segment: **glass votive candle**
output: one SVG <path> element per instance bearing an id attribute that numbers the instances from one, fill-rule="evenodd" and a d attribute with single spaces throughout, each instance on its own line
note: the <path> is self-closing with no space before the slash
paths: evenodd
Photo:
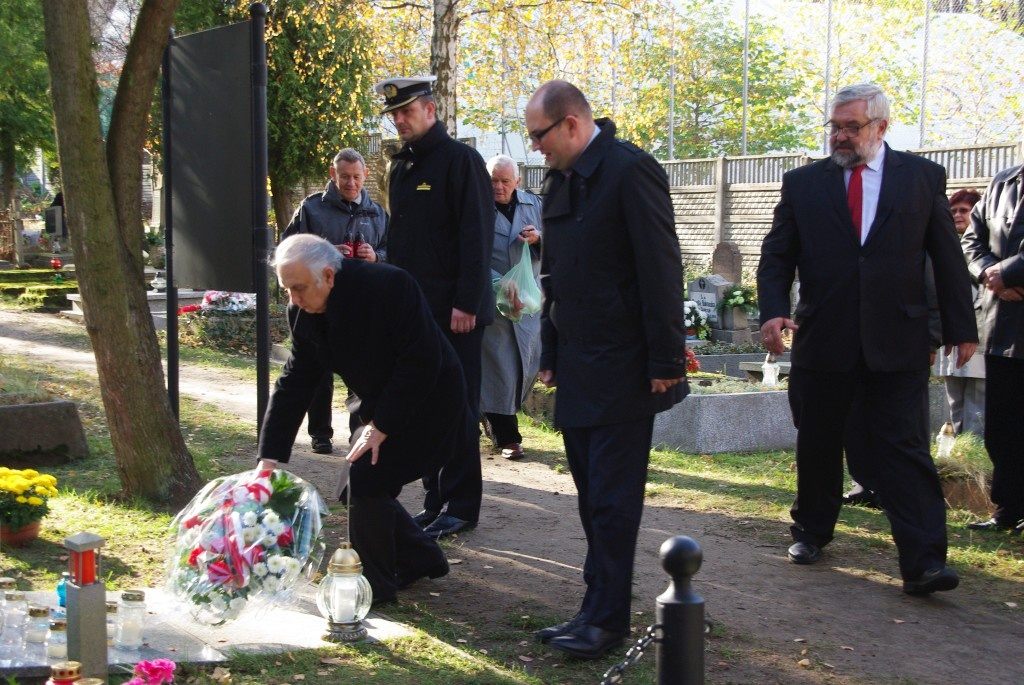
<path id="1" fill-rule="evenodd" d="M 81 666 L 80 662 L 74 661 L 65 661 L 51 665 L 51 677 L 46 681 L 46 685 L 72 685 L 80 681 L 80 672 Z"/>
<path id="2" fill-rule="evenodd" d="M 28 608 L 28 618 L 25 630 L 25 642 L 41 644 L 45 641 L 47 632 L 49 628 L 49 609 L 44 606 L 33 605 Z"/>
<path id="3" fill-rule="evenodd" d="M 142 646 L 146 609 L 144 592 L 140 590 L 124 591 L 118 604 L 116 628 L 114 640 L 114 646 L 124 649 L 136 649 Z"/>
<path id="4" fill-rule="evenodd" d="M 66 660 L 68 651 L 67 630 L 67 624 L 65 619 L 55 619 L 50 621 L 46 641 L 46 656 L 51 659 Z"/>
<path id="5" fill-rule="evenodd" d="M 118 603 L 117 601 L 108 601 L 106 604 L 106 627 L 108 646 L 112 644 L 116 635 Z"/>

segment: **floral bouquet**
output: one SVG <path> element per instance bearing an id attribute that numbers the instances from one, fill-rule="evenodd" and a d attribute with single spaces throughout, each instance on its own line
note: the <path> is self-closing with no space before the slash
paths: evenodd
<path id="1" fill-rule="evenodd" d="M 168 659 L 159 658 L 151 661 L 141 661 L 136 664 L 133 670 L 133 678 L 125 683 L 125 685 L 160 685 L 173 682 L 176 663 Z"/>
<path id="2" fill-rule="evenodd" d="M 202 310 L 208 310 L 237 312 L 255 309 L 256 303 L 254 294 L 248 293 L 239 293 L 223 291 L 206 291 L 201 306 Z"/>
<path id="3" fill-rule="evenodd" d="M 699 360 L 698 361 L 695 354 L 692 349 L 687 348 L 685 351 L 686 361 L 686 365 L 685 369 L 687 374 L 691 374 L 700 371 L 701 366 Z"/>
<path id="4" fill-rule="evenodd" d="M 319 566 L 325 547 L 321 534 L 322 518 L 327 510 L 324 501 L 314 487 L 285 470 L 252 470 L 216 479 L 208 484 L 172 522 L 175 538 L 167 564 L 167 584 L 169 591 L 178 597 L 197 621 L 211 625 L 220 625 L 235 618 L 250 605 L 263 606 L 288 603 L 300 578 L 309 579 Z"/>
<path id="5" fill-rule="evenodd" d="M 683 302 L 684 318 L 684 327 L 689 331 L 694 331 L 694 337 L 701 339 L 707 339 L 708 333 L 707 314 L 701 310 L 695 301 L 688 300 Z"/>
<path id="6" fill-rule="evenodd" d="M 758 310 L 757 297 L 756 291 L 751 288 L 735 284 L 723 293 L 723 297 L 718 306 L 720 310 L 735 307 L 741 307 L 749 314 L 755 314 Z"/>
<path id="7" fill-rule="evenodd" d="M 58 494 L 55 476 L 40 473 L 32 469 L 16 470 L 0 466 L 0 524 L 7 526 L 11 531 L 16 531 L 35 521 L 39 521 L 49 513 L 47 499 Z"/>

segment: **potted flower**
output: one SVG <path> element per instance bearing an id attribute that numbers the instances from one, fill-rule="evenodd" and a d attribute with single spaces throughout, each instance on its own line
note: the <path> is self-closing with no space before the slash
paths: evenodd
<path id="1" fill-rule="evenodd" d="M 687 339 L 692 340 L 706 340 L 708 336 L 707 314 L 700 309 L 695 301 L 688 300 L 683 302 L 684 318 L 684 326 L 687 332 Z"/>
<path id="2" fill-rule="evenodd" d="M 40 473 L 32 469 L 16 470 L 0 466 L 0 541 L 13 546 L 21 546 L 35 539 L 38 535 L 41 519 L 48 514 L 48 498 L 57 495 L 56 478 L 50 475 Z"/>
<path id="3" fill-rule="evenodd" d="M 737 284 L 733 284 L 723 293 L 723 297 L 718 306 L 721 313 L 721 326 L 723 330 L 741 330 L 747 328 L 747 315 L 758 313 L 757 296 L 754 289 Z"/>

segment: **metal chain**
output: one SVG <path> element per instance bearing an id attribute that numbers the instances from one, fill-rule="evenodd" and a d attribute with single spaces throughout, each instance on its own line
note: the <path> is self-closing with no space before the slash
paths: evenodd
<path id="1" fill-rule="evenodd" d="M 643 656 L 646 650 L 652 643 L 662 641 L 661 624 L 652 624 L 627 652 L 623 660 L 610 668 L 604 673 L 601 685 L 619 685 L 622 681 L 622 677 L 626 670 L 637 663 Z M 711 635 L 714 625 L 710 618 L 704 618 L 704 629 L 705 635 Z"/>
<path id="2" fill-rule="evenodd" d="M 661 624 L 653 624 L 647 628 L 645 632 L 627 652 L 623 660 L 610 668 L 604 673 L 601 685 L 619 685 L 622 681 L 622 676 L 627 669 L 637 663 L 643 656 L 647 648 L 653 643 L 661 640 Z"/>

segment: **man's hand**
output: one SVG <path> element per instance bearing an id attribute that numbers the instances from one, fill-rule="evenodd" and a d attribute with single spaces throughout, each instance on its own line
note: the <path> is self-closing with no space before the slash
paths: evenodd
<path id="1" fill-rule="evenodd" d="M 551 370 L 540 370 L 538 373 L 538 377 L 544 385 L 546 387 L 550 388 L 556 386 L 555 372 Z"/>
<path id="2" fill-rule="evenodd" d="M 652 393 L 665 393 L 671 387 L 680 383 L 684 382 L 685 378 L 676 378 L 674 379 L 651 379 L 651 389 Z"/>
<path id="3" fill-rule="evenodd" d="M 372 455 L 371 460 L 371 465 L 376 465 L 378 461 L 379 451 L 379 447 L 386 440 L 387 435 L 375 427 L 371 420 L 370 424 L 366 425 L 346 457 L 347 462 L 356 462 L 365 452 L 370 451 Z"/>
<path id="4" fill-rule="evenodd" d="M 1018 287 L 1011 287 L 1005 288 L 996 295 L 1000 300 L 1017 302 L 1024 301 L 1024 287 L 1016 286 Z"/>
<path id="5" fill-rule="evenodd" d="M 457 334 L 470 332 L 476 328 L 476 315 L 465 312 L 456 308 L 452 308 L 451 327 L 452 332 Z"/>
<path id="6" fill-rule="evenodd" d="M 348 258 L 352 256 L 352 250 L 350 246 L 345 244 L 338 244 L 334 246 L 341 253 L 343 257 Z"/>
<path id="7" fill-rule="evenodd" d="M 782 336 L 783 330 L 788 329 L 795 332 L 800 328 L 793 320 L 782 317 L 776 317 L 765 322 L 761 327 L 761 341 L 764 347 L 770 352 L 777 355 L 781 354 L 785 352 L 785 347 Z"/>
<path id="8" fill-rule="evenodd" d="M 377 255 L 371 244 L 363 242 L 364 243 L 360 243 L 355 255 L 358 258 L 370 262 L 377 262 Z"/>
<path id="9" fill-rule="evenodd" d="M 272 471 L 278 468 L 278 461 L 276 460 L 263 458 L 258 461 L 257 467 L 257 471 L 264 471 L 268 470 Z"/>
<path id="10" fill-rule="evenodd" d="M 977 343 L 960 343 L 956 345 L 957 353 L 957 359 L 956 368 L 961 368 L 969 361 L 976 351 Z M 953 348 L 953 344 L 946 344 L 944 347 L 945 356 L 949 356 Z"/>
<path id="11" fill-rule="evenodd" d="M 1001 273 L 1001 268 L 999 264 L 995 264 L 986 269 L 982 274 L 981 281 L 987 289 L 998 295 L 1004 290 L 1005 286 Z"/>

